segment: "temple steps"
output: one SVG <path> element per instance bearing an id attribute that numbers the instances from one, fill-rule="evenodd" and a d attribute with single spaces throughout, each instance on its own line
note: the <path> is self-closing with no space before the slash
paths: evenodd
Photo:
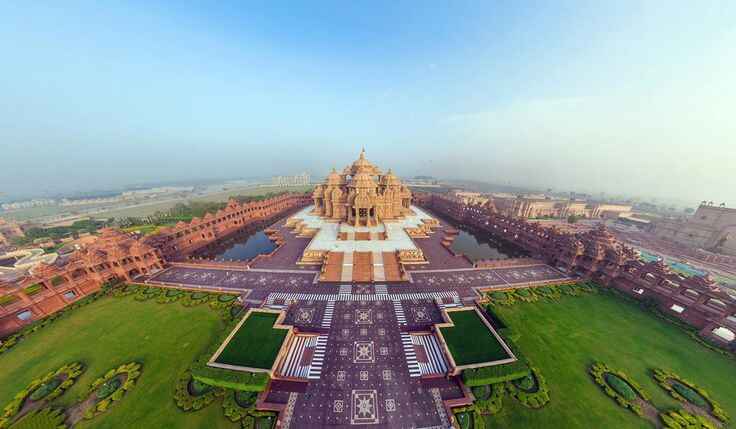
<path id="1" fill-rule="evenodd" d="M 382 255 L 383 269 L 383 273 L 386 281 L 401 281 L 402 279 L 398 258 L 394 252 L 383 252 Z"/>
<path id="2" fill-rule="evenodd" d="M 370 252 L 354 252 L 353 255 L 352 280 L 355 282 L 371 282 L 373 279 L 373 269 L 372 256 Z"/>
<path id="3" fill-rule="evenodd" d="M 354 264 L 354 252 L 347 252 L 343 253 L 342 270 L 340 280 L 342 282 L 353 282 Z"/>
<path id="4" fill-rule="evenodd" d="M 322 273 L 320 277 L 321 281 L 332 282 L 337 282 L 341 281 L 342 277 L 343 263 L 343 252 L 329 252 L 326 259 L 325 264 L 325 269 Z"/>

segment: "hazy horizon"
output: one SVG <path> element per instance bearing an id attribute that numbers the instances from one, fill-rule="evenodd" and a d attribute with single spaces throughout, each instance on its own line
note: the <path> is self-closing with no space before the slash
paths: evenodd
<path id="1" fill-rule="evenodd" d="M 697 203 L 704 199 L 736 205 L 733 171 L 736 160 L 736 25 L 736 2 L 614 2 L 606 5 L 581 2 L 537 3 L 533 7 L 514 4 L 395 2 L 294 4 L 290 2 L 199 4 L 131 1 L 113 4 L 80 1 L 71 3 L 13 2 L 0 3 L 0 46 L 4 52 L 0 110 L 0 192 L 6 196 L 114 188 L 133 183 L 296 174 L 305 171 L 318 176 L 353 161 L 364 146 L 371 161 L 404 176 L 427 175 L 525 187 L 651 197 Z"/>

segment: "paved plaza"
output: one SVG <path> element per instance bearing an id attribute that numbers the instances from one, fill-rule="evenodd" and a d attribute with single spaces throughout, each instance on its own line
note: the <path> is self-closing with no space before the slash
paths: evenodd
<path id="1" fill-rule="evenodd" d="M 274 376 L 262 401 L 267 408 L 279 410 L 280 428 L 349 427 L 359 425 L 396 428 L 445 428 L 450 426 L 447 401 L 466 398 L 458 379 L 447 376 L 450 368 L 445 350 L 435 333 L 434 325 L 444 322 L 441 310 L 467 305 L 480 296 L 480 289 L 501 288 L 568 280 L 564 274 L 544 264 L 498 268 L 473 268 L 466 258 L 454 255 L 443 245 L 441 229 L 428 237 L 414 240 L 431 263 L 409 269 L 406 281 L 362 283 L 356 282 L 321 282 L 318 267 L 303 268 L 295 265 L 310 239 L 298 237 L 282 221 L 271 228 L 277 230 L 284 242 L 272 255 L 252 261 L 241 269 L 201 264 L 175 264 L 145 280 L 150 284 L 216 291 L 241 292 L 248 306 L 285 311 L 283 324 L 293 326 L 295 330 L 275 368 Z"/>
<path id="2" fill-rule="evenodd" d="M 319 356 L 319 377 L 310 377 L 307 384 L 295 382 L 272 383 L 267 401 L 284 404 L 286 411 L 282 417 L 282 427 L 297 428 L 325 427 L 348 427 L 356 425 L 372 425 L 398 428 L 427 427 L 444 428 L 450 426 L 443 400 L 462 397 L 462 392 L 456 380 L 444 378 L 424 379 L 420 375 L 441 375 L 447 364 L 433 343 L 423 357 L 417 358 L 411 337 L 407 348 L 408 327 L 397 319 L 395 307 L 392 300 L 360 300 L 329 301 L 334 304 L 325 345 L 330 352 Z M 286 318 L 304 329 L 323 330 L 324 309 L 328 301 L 291 301 Z M 398 301 L 411 316 L 412 325 L 419 326 L 433 318 L 424 311 L 433 305 L 431 300 Z M 293 364 L 289 356 L 284 371 L 296 378 L 311 373 Z M 299 343 L 294 346 L 296 352 L 303 357 L 303 344 L 309 340 L 298 339 Z M 418 345 L 424 344 L 419 338 Z"/>

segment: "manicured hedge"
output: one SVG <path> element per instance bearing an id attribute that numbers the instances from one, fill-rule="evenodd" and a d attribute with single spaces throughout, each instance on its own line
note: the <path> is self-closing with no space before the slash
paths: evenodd
<path id="1" fill-rule="evenodd" d="M 87 396 L 95 398 L 95 402 L 84 413 L 84 419 L 91 419 L 107 410 L 113 403 L 122 399 L 127 391 L 131 390 L 135 385 L 136 380 L 141 374 L 142 364 L 135 362 L 131 362 L 110 370 L 91 384 Z"/>
<path id="2" fill-rule="evenodd" d="M 672 381 L 672 386 L 675 391 L 682 396 L 689 402 L 695 405 L 703 408 L 707 407 L 708 403 L 705 399 L 695 391 L 687 386 L 676 381 Z"/>
<path id="3" fill-rule="evenodd" d="M 256 373 L 228 370 L 204 366 L 192 367 L 192 372 L 193 378 L 207 384 L 214 386 L 237 390 L 259 392 L 265 390 L 267 384 L 269 379 L 267 373 Z"/>
<path id="4" fill-rule="evenodd" d="M 216 398 L 221 397 L 225 394 L 225 389 L 208 385 L 208 390 L 201 389 L 196 393 L 192 388 L 195 383 L 201 383 L 193 378 L 191 372 L 187 370 L 180 375 L 175 386 L 174 400 L 178 407 L 184 411 L 197 411 L 211 404 Z"/>
<path id="5" fill-rule="evenodd" d="M 462 375 L 464 383 L 469 387 L 487 385 L 505 382 L 525 377 L 531 372 L 525 362 L 517 361 L 512 363 L 464 370 Z"/>
<path id="6" fill-rule="evenodd" d="M 34 411 L 26 415 L 11 427 L 14 429 L 64 429 L 68 426 L 64 423 L 66 418 L 63 409 L 53 408 L 46 408 Z"/>
<path id="7" fill-rule="evenodd" d="M 621 396 L 628 401 L 633 401 L 638 397 L 634 391 L 628 384 L 628 383 L 615 374 L 609 373 L 604 374 L 604 378 L 607 384 L 615 390 Z"/>
<path id="8" fill-rule="evenodd" d="M 160 288 L 154 287 L 150 287 L 140 286 L 135 296 L 135 300 L 140 301 L 145 301 L 151 299 L 156 298 L 161 295 L 163 290 Z"/>
<path id="9" fill-rule="evenodd" d="M 506 391 L 504 382 L 487 386 L 488 390 L 490 394 L 485 398 L 478 398 L 476 395 L 476 400 L 474 404 L 479 413 L 483 414 L 492 415 L 497 413 L 502 409 L 503 403 L 503 398 Z"/>
<path id="10" fill-rule="evenodd" d="M 455 418 L 461 428 L 482 428 L 484 424 L 483 422 L 481 413 L 475 405 L 460 407 L 453 410 Z M 465 417 L 460 417 L 464 415 Z"/>
<path id="11" fill-rule="evenodd" d="M 102 399 L 106 398 L 110 396 L 119 389 L 122 383 L 118 378 L 114 378 L 109 380 L 100 386 L 100 388 L 96 391 L 95 395 L 97 399 Z"/>
<path id="12" fill-rule="evenodd" d="M 532 367 L 529 376 L 506 383 L 506 390 L 523 405 L 529 408 L 537 409 L 543 407 L 550 402 L 549 388 L 544 377 L 537 368 Z"/>
<path id="13" fill-rule="evenodd" d="M 600 362 L 596 362 L 591 367 L 589 371 L 595 382 L 603 389 L 606 394 L 617 402 L 621 406 L 629 409 L 636 414 L 642 417 L 644 416 L 643 410 L 640 405 L 635 402 L 638 398 L 644 401 L 649 401 L 649 397 L 641 388 L 641 387 L 628 377 L 625 373 L 611 369 L 606 365 Z M 633 393 L 633 398 L 624 386 L 624 385 Z"/>
<path id="14" fill-rule="evenodd" d="M 63 366 L 54 371 L 51 371 L 40 378 L 33 380 L 27 387 L 16 394 L 11 402 L 6 405 L 0 418 L 0 429 L 8 428 L 15 420 L 25 401 L 30 396 L 38 389 L 45 385 L 52 384 L 56 386 L 37 400 L 46 403 L 50 402 L 63 394 L 67 389 L 73 385 L 77 378 L 84 370 L 84 366 L 78 362 L 74 362 Z M 59 383 L 52 382 L 52 380 L 59 380 Z"/>
<path id="15" fill-rule="evenodd" d="M 512 305 L 519 302 L 534 302 L 542 298 L 554 301 L 560 299 L 562 295 L 575 296 L 580 296 L 589 293 L 597 293 L 600 287 L 593 281 L 586 281 L 573 284 L 564 284 L 516 289 L 512 291 L 495 291 L 485 294 L 491 305 Z"/>
<path id="16" fill-rule="evenodd" d="M 688 402 L 701 408 L 722 422 L 726 423 L 730 420 L 730 416 L 716 401 L 712 399 L 707 391 L 699 387 L 693 383 L 682 378 L 674 372 L 661 369 L 654 369 L 652 373 L 655 379 L 661 387 L 667 391 L 672 397 L 682 402 Z"/>
<path id="17" fill-rule="evenodd" d="M 57 276 L 59 275 L 52 277 L 51 280 L 50 280 L 53 287 L 56 287 L 64 283 L 65 281 L 65 279 L 61 276 Z"/>
<path id="18" fill-rule="evenodd" d="M 223 411 L 226 417 L 233 422 L 240 421 L 255 410 L 255 394 L 251 392 L 233 391 L 228 391 L 224 397 L 222 403 Z M 247 402 L 239 399 L 239 396 L 243 395 L 248 394 Z"/>
<path id="19" fill-rule="evenodd" d="M 692 414 L 683 409 L 660 413 L 659 416 L 664 428 L 669 429 L 717 429 L 717 426 L 703 416 Z"/>
<path id="20" fill-rule="evenodd" d="M 39 401 L 47 396 L 59 386 L 62 382 L 61 378 L 56 377 L 43 384 L 33 391 L 29 397 L 33 401 Z"/>

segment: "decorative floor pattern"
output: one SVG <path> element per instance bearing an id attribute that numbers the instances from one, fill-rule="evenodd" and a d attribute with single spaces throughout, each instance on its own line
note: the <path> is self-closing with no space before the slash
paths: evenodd
<path id="1" fill-rule="evenodd" d="M 375 294 L 326 294 L 288 293 L 278 292 L 270 293 L 265 301 L 267 306 L 273 304 L 276 300 L 285 301 L 293 300 L 300 301 L 405 301 L 429 299 L 459 299 L 459 294 L 455 291 L 442 291 L 440 292 L 430 292 L 408 293 L 379 295 Z"/>
<path id="2" fill-rule="evenodd" d="M 410 377 L 420 377 L 422 373 L 416 354 L 414 345 L 411 334 L 405 333 L 401 333 L 401 339 L 403 350 L 406 360 L 409 371 Z"/>
<path id="3" fill-rule="evenodd" d="M 396 319 L 400 326 L 401 325 L 406 325 L 406 319 L 404 311 L 402 306 L 400 300 L 393 300 L 393 303 Z"/>
<path id="4" fill-rule="evenodd" d="M 335 302 L 334 300 L 329 300 L 326 305 L 321 325 L 321 327 L 325 329 L 329 329 L 331 325 L 334 312 Z"/>
<path id="5" fill-rule="evenodd" d="M 426 375 L 445 374 L 448 369 L 448 365 L 437 339 L 434 335 L 411 335 L 411 339 L 414 346 L 423 348 L 426 358 L 426 362 L 418 362 L 421 373 L 421 375 Z"/>
<path id="6" fill-rule="evenodd" d="M 317 340 L 317 336 L 307 336 L 299 335 L 294 337 L 281 369 L 281 374 L 286 377 L 305 378 L 310 374 L 311 362 L 305 362 L 305 354 L 307 358 L 313 353 Z"/>
<path id="7" fill-rule="evenodd" d="M 322 370 L 324 363 L 328 339 L 328 335 L 321 335 L 317 337 L 315 345 L 314 353 L 312 359 L 307 378 L 311 380 L 315 380 L 320 378 Z"/>

